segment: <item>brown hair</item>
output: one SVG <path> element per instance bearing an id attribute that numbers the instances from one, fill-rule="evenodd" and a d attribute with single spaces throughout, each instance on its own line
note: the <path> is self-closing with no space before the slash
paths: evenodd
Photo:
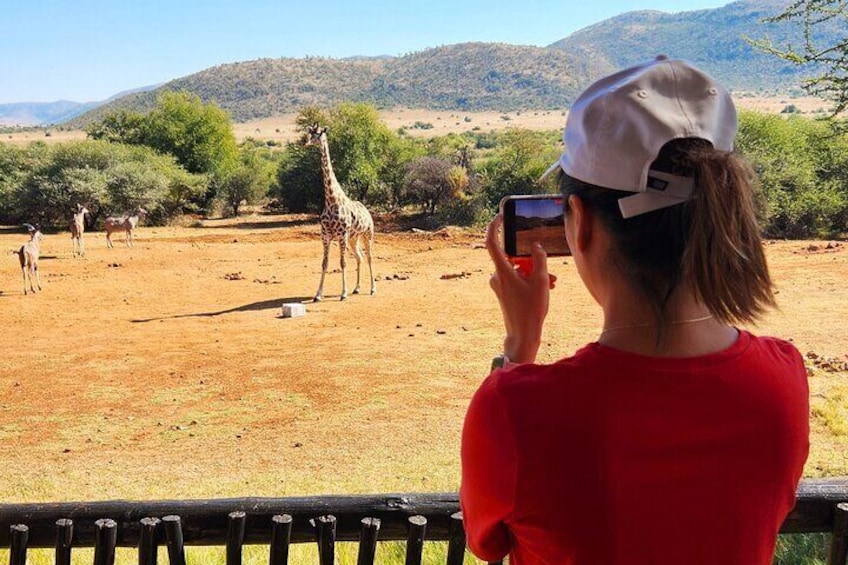
<path id="1" fill-rule="evenodd" d="M 654 311 L 661 339 L 668 327 L 666 308 L 669 298 L 684 280 L 691 283 L 700 300 L 715 318 L 726 323 L 753 322 L 769 308 L 776 306 L 760 235 L 754 198 L 755 173 L 746 160 L 736 153 L 715 150 L 708 142 L 697 139 L 679 139 L 665 145 L 651 169 L 695 178 L 695 197 L 690 201 L 626 219 L 622 217 L 617 200 L 632 193 L 590 185 L 563 174 L 560 178 L 560 188 L 564 196 L 576 195 L 597 215 L 611 233 L 617 246 L 610 259 L 626 278 L 646 296 Z"/>

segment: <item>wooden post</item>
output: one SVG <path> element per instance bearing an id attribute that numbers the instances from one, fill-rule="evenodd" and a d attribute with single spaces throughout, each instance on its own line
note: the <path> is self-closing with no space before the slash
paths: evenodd
<path id="1" fill-rule="evenodd" d="M 844 565 L 848 564 L 848 503 L 838 503 L 835 509 L 834 524 L 830 549 L 830 553 L 828 561 L 828 565 Z"/>
<path id="2" fill-rule="evenodd" d="M 140 519 L 140 524 L 141 528 L 138 547 L 139 565 L 157 565 L 158 557 L 158 547 L 159 537 L 158 533 L 161 520 L 154 517 L 148 517 Z"/>
<path id="3" fill-rule="evenodd" d="M 170 515 L 162 517 L 169 557 L 169 561 L 171 565 L 186 565 L 185 551 L 180 516 L 176 515 Z"/>
<path id="4" fill-rule="evenodd" d="M 10 526 L 10 565 L 26 565 L 27 548 L 29 535 L 29 528 L 23 524 L 15 524 Z"/>
<path id="5" fill-rule="evenodd" d="M 70 565 L 71 561 L 71 551 L 73 536 L 73 520 L 63 518 L 56 521 L 55 559 L 55 565 Z"/>
<path id="6" fill-rule="evenodd" d="M 326 515 L 310 520 L 310 522 L 316 530 L 316 537 L 318 545 L 319 557 L 319 561 L 320 565 L 334 565 L 334 546 L 336 534 L 336 518 L 332 515 Z"/>
<path id="7" fill-rule="evenodd" d="M 244 540 L 246 521 L 246 513 L 243 511 L 233 511 L 228 514 L 228 529 L 226 547 L 226 565 L 242 565 L 242 548 Z"/>
<path id="8" fill-rule="evenodd" d="M 114 565 L 115 561 L 117 534 L 117 522 L 111 519 L 100 519 L 95 521 L 95 542 L 94 565 Z"/>
<path id="9" fill-rule="evenodd" d="M 286 513 L 282 515 L 274 515 L 272 518 L 272 528 L 271 535 L 269 565 L 288 565 L 289 548 L 291 536 L 292 522 L 292 517 Z"/>
<path id="10" fill-rule="evenodd" d="M 374 565 L 378 535 L 381 524 L 380 518 L 374 518 L 366 517 L 361 520 L 361 525 L 357 565 Z"/>
<path id="11" fill-rule="evenodd" d="M 447 565 L 462 565 L 464 560 L 466 541 L 466 537 L 463 522 L 462 512 L 456 512 L 451 515 L 451 522 L 449 532 L 447 560 Z"/>
<path id="12" fill-rule="evenodd" d="M 407 540 L 406 555 L 405 565 L 421 565 L 423 553 L 423 547 L 427 521 L 426 517 L 419 515 L 408 517 L 409 529 Z"/>

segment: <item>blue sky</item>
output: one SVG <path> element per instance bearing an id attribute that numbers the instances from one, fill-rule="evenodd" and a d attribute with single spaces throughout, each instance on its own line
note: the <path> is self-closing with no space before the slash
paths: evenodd
<path id="1" fill-rule="evenodd" d="M 220 64 L 264 58 L 319 56 L 338 58 L 359 55 L 400 55 L 442 45 L 474 41 L 546 46 L 577 30 L 623 12 L 648 9 L 675 12 L 712 8 L 727 4 L 729 0 L 612 0 L 580 2 L 540 0 L 366 0 L 240 0 L 4 0 L 0 13 L 0 102 L 98 101 L 128 89 L 165 82 Z"/>

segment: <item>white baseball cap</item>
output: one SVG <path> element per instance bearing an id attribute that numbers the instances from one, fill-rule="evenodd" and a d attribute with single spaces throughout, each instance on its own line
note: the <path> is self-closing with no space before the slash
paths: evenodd
<path id="1" fill-rule="evenodd" d="M 556 163 L 543 175 L 542 180 L 559 167 L 568 175 L 586 183 L 610 189 L 637 193 L 619 200 L 622 217 L 627 218 L 684 202 L 692 198 L 694 179 L 648 169 L 665 144 L 678 138 L 697 138 L 709 141 L 716 150 L 732 151 L 737 127 L 737 114 L 729 92 L 712 78 L 686 61 L 670 59 L 662 55 L 648 63 L 626 69 L 601 79 L 589 86 L 576 100 L 569 113 L 563 135 L 565 151 Z"/>

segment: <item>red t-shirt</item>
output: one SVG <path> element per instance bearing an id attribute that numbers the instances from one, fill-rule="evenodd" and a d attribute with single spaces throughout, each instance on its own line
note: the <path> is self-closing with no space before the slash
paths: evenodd
<path id="1" fill-rule="evenodd" d="M 638 565 L 770 565 L 778 531 L 795 500 L 795 493 L 809 449 L 809 409 L 806 371 L 797 349 L 783 340 L 756 337 L 742 330 L 735 344 L 721 352 L 695 358 L 657 358 L 628 353 L 594 343 L 551 365 L 522 365 L 490 374 L 472 398 L 463 429 L 461 502 L 469 547 L 481 559 L 495 561 L 509 554 L 511 564 Z"/>

